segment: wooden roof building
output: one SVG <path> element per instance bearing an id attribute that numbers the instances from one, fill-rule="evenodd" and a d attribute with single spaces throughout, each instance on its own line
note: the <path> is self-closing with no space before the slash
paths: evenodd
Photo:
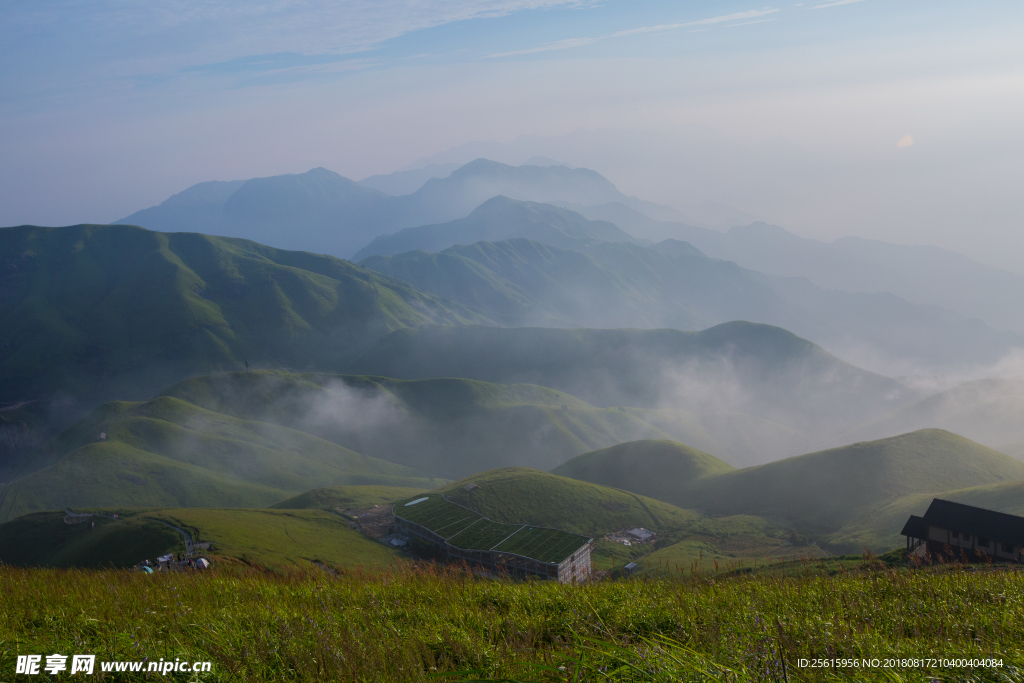
<path id="1" fill-rule="evenodd" d="M 936 498 L 932 502 L 922 518 L 911 515 L 900 534 L 907 537 L 907 549 L 924 545 L 935 555 L 950 555 L 954 558 L 978 559 L 983 557 L 1009 561 L 1021 561 L 1024 547 L 1024 517 L 1004 513 Z"/>

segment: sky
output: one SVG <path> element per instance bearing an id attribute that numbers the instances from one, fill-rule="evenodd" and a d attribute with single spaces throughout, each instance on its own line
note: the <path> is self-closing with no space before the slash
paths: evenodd
<path id="1" fill-rule="evenodd" d="M 437 161 L 460 160 L 483 148 L 513 164 L 538 154 L 599 171 L 629 194 L 676 206 L 709 201 L 719 202 L 809 237 L 829 240 L 851 234 L 907 244 L 937 244 L 1004 268 L 1024 270 L 1024 3 L 929 0 L 832 0 L 768 5 L 728 0 L 677 2 L 636 0 L 359 0 L 249 1 L 3 0 L 0 11 L 0 225 L 110 222 L 157 203 L 194 183 L 300 172 L 322 165 L 354 179 Z"/>

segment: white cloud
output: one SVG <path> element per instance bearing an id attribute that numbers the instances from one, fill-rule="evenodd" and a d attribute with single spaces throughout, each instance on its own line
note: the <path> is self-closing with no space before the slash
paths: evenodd
<path id="1" fill-rule="evenodd" d="M 899 148 L 904 148 L 911 147 L 914 143 L 914 138 L 908 134 L 901 137 L 896 146 Z"/>
<path id="2" fill-rule="evenodd" d="M 752 10 L 687 22 L 649 26 L 623 30 L 600 36 L 575 38 L 559 41 L 528 49 L 491 54 L 487 58 L 496 58 L 532 54 L 583 46 L 609 39 L 651 33 L 665 32 L 685 28 L 698 27 L 759 17 L 778 12 L 778 8 L 768 8 L 761 10 Z M 743 23 L 759 23 L 755 21 Z"/>
<path id="3" fill-rule="evenodd" d="M 828 2 L 811 7 L 811 9 L 819 9 L 832 7 L 836 6 L 852 4 L 865 1 L 863 0 L 833 0 L 835 1 Z"/>

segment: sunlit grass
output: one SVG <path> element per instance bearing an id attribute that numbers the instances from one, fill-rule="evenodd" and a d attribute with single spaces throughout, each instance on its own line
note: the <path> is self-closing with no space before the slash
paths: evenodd
<path id="1" fill-rule="evenodd" d="M 0 680 L 10 680 L 16 654 L 96 654 L 100 660 L 175 659 L 212 660 L 214 670 L 203 681 L 330 681 L 513 680 L 529 681 L 824 680 L 886 680 L 880 670 L 813 671 L 796 666 L 801 657 L 999 657 L 1005 666 L 991 670 L 895 669 L 887 680 L 1023 680 L 1024 651 L 1024 575 L 1012 568 L 868 568 L 823 575 L 809 562 L 801 573 L 716 576 L 677 573 L 676 578 L 640 579 L 584 585 L 480 580 L 461 570 L 423 565 L 289 574 L 145 574 L 123 571 L 30 570 L 0 567 Z"/>

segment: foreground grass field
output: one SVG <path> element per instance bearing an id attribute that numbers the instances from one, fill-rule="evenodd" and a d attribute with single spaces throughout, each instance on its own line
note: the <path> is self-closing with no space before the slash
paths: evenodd
<path id="1" fill-rule="evenodd" d="M 917 681 L 1024 681 L 1024 575 L 1009 568 L 863 569 L 831 576 L 815 575 L 813 565 L 798 575 L 771 574 L 710 578 L 698 576 L 574 585 L 477 580 L 458 570 L 440 571 L 424 565 L 406 565 L 379 574 L 359 571 L 229 575 L 216 573 L 148 575 L 116 571 L 26 570 L 0 567 L 0 680 L 12 680 L 17 654 L 93 654 L 104 660 L 210 660 L 214 670 L 191 679 L 211 681 L 445 681 L 468 680 L 567 681 L 753 681 L 864 680 Z M 1001 668 L 930 665 L 882 667 L 887 658 L 996 658 Z M 878 658 L 879 668 L 814 669 L 800 666 L 801 658 Z M 145 675 L 119 674 L 115 680 L 148 680 Z M 168 680 L 190 678 L 172 673 Z"/>

